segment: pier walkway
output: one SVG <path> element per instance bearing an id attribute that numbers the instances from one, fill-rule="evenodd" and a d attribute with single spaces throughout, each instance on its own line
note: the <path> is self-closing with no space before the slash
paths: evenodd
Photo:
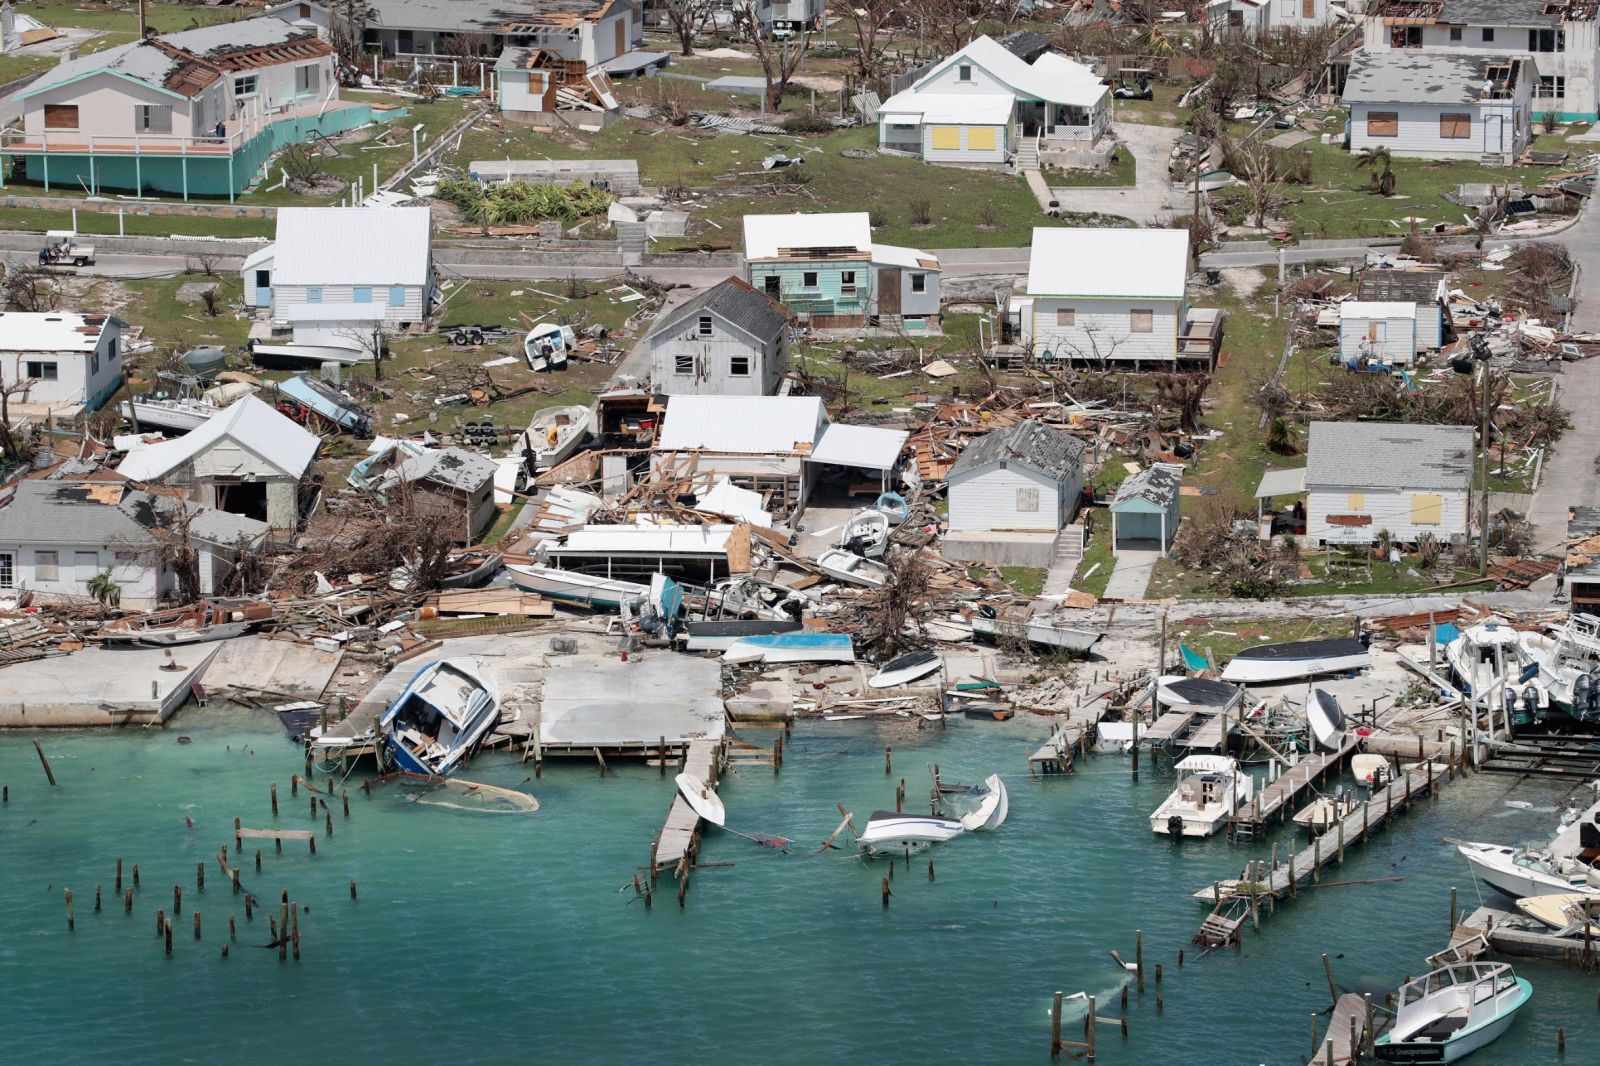
<path id="1" fill-rule="evenodd" d="M 1084 750 L 1092 738 L 1097 726 L 1110 710 L 1105 701 L 1097 700 L 1089 706 L 1076 708 L 1058 719 L 1060 723 L 1047 741 L 1029 756 L 1029 773 L 1057 774 L 1071 772 L 1075 752 Z"/>
<path id="2" fill-rule="evenodd" d="M 1168 710 L 1144 728 L 1139 731 L 1139 741 L 1153 746 L 1163 746 L 1174 743 L 1192 723 L 1198 714 L 1193 710 Z"/>
<path id="3" fill-rule="evenodd" d="M 652 875 L 661 870 L 677 868 L 686 861 L 691 863 L 698 848 L 701 820 L 681 794 L 675 794 L 661 833 L 653 850 Z M 717 741 L 701 739 L 688 741 L 683 772 L 700 778 L 716 789 L 721 761 L 721 744 Z"/>
<path id="4" fill-rule="evenodd" d="M 1348 731 L 1337 751 L 1303 754 L 1297 762 L 1264 787 L 1229 820 L 1229 836 L 1238 839 L 1249 839 L 1258 833 L 1272 817 L 1280 816 L 1292 805 L 1293 801 L 1327 773 L 1338 768 L 1354 751 L 1361 739 Z"/>
<path id="5" fill-rule="evenodd" d="M 1354 1066 L 1360 1061 L 1363 1046 L 1367 1043 L 1366 1025 L 1367 1001 L 1363 996 L 1355 993 L 1346 993 L 1338 997 L 1333 1010 L 1328 1033 L 1312 1062 L 1312 1066 Z"/>

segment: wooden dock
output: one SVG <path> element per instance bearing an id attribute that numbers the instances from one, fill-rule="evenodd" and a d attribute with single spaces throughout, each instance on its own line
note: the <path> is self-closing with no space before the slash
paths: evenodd
<path id="1" fill-rule="evenodd" d="M 675 794 L 662 830 L 653 849 L 652 876 L 663 869 L 674 869 L 682 880 L 698 849 L 702 821 L 680 794 Z M 720 742 L 709 740 L 695 740 L 688 743 L 683 772 L 699 777 L 716 790 L 723 754 Z"/>
<path id="2" fill-rule="evenodd" d="M 1168 710 L 1146 727 L 1139 729 L 1139 743 L 1154 746 L 1164 746 L 1174 743 L 1189 727 L 1198 714 L 1193 710 Z"/>
<path id="3" fill-rule="evenodd" d="M 1343 860 L 1346 849 L 1359 845 L 1396 815 L 1407 809 L 1415 799 L 1434 793 L 1451 776 L 1452 765 L 1429 762 L 1409 769 L 1393 782 L 1371 794 L 1363 804 L 1303 850 L 1289 855 L 1286 863 L 1252 861 L 1241 878 L 1214 882 L 1194 893 L 1194 899 L 1214 905 L 1193 941 L 1211 947 L 1237 941 L 1242 925 L 1249 920 L 1258 927 L 1263 913 L 1270 915 L 1281 898 L 1297 896 L 1302 882 L 1320 880 L 1322 868 Z"/>
<path id="4" fill-rule="evenodd" d="M 1227 713 L 1216 713 L 1209 717 L 1185 739 L 1184 744 L 1191 749 L 1198 748 L 1204 750 L 1218 749 L 1224 745 L 1229 727 L 1229 721 Z"/>
<path id="5" fill-rule="evenodd" d="M 1094 735 L 1095 729 L 1111 708 L 1103 701 L 1095 701 L 1091 706 L 1078 708 L 1057 719 L 1059 723 L 1048 740 L 1029 756 L 1029 773 L 1056 774 L 1066 773 L 1072 770 L 1075 753 L 1086 749 Z"/>
<path id="6" fill-rule="evenodd" d="M 1283 817 L 1297 798 L 1330 771 L 1335 770 L 1354 752 L 1360 739 L 1348 731 L 1338 750 L 1302 755 L 1297 762 L 1264 787 L 1228 821 L 1229 838 L 1242 840 L 1253 839 L 1273 817 Z"/>
<path id="7" fill-rule="evenodd" d="M 1363 996 L 1355 993 L 1345 993 L 1338 997 L 1333 1010 L 1328 1033 L 1309 1066 L 1356 1066 L 1362 1057 L 1362 1050 L 1367 1041 L 1366 1023 L 1367 1001 Z"/>
<path id="8" fill-rule="evenodd" d="M 1469 960 L 1491 951 L 1499 955 L 1553 960 L 1591 970 L 1600 960 L 1600 938 L 1593 939 L 1586 945 L 1582 936 L 1564 937 L 1547 928 L 1533 928 L 1516 913 L 1496 907 L 1480 906 L 1470 915 L 1464 917 L 1452 934 L 1449 946 L 1429 959 L 1430 964 L 1440 965 Z"/>

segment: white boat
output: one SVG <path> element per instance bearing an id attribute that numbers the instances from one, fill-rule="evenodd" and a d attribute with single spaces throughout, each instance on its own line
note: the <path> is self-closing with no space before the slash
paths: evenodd
<path id="1" fill-rule="evenodd" d="M 650 594 L 649 586 L 632 582 L 605 578 L 576 571 L 536 564 L 506 564 L 505 569 L 513 586 L 524 591 L 534 592 L 551 599 L 590 606 L 617 609 L 626 601 L 633 607 L 647 600 Z"/>
<path id="2" fill-rule="evenodd" d="M 1350 638 L 1334 639 L 1263 645 L 1240 652 L 1228 663 L 1221 676 L 1222 680 L 1249 684 L 1274 682 L 1357 671 L 1371 665 L 1367 649 L 1360 641 Z"/>
<path id="3" fill-rule="evenodd" d="M 971 641 L 975 633 L 972 624 L 957 614 L 949 617 L 923 620 L 922 632 L 930 639 L 948 643 L 958 643 Z M 915 631 L 915 623 L 908 623 L 906 632 L 911 633 Z"/>
<path id="4" fill-rule="evenodd" d="M 1522 634 L 1524 650 L 1538 667 L 1538 682 L 1548 694 L 1551 706 L 1580 721 L 1600 721 L 1600 619 L 1584 614 L 1574 614 L 1564 625 L 1554 628 L 1548 636 L 1528 633 Z"/>
<path id="5" fill-rule="evenodd" d="M 843 526 L 839 536 L 838 547 L 866 558 L 881 558 L 885 552 L 889 543 L 890 523 L 888 516 L 874 508 L 857 510 Z"/>
<path id="6" fill-rule="evenodd" d="M 521 445 L 524 462 L 530 474 L 537 474 L 550 469 L 573 455 L 592 433 L 593 409 L 580 405 L 568 405 L 544 410 L 536 413 L 522 434 Z"/>
<path id="7" fill-rule="evenodd" d="M 119 404 L 118 411 L 123 417 L 143 431 L 158 429 L 185 433 L 196 428 L 223 409 L 195 398 L 160 398 L 138 396 Z"/>
<path id="8" fill-rule="evenodd" d="M 938 654 L 928 648 L 905 653 L 886 662 L 868 682 L 869 687 L 876 689 L 899 687 L 913 682 L 936 672 L 942 668 L 943 661 Z"/>
<path id="9" fill-rule="evenodd" d="M 801 631 L 800 622 L 789 620 L 784 621 L 729 619 L 687 623 L 683 636 L 685 651 L 726 651 L 742 639 L 752 636 L 767 636 Z"/>
<path id="10" fill-rule="evenodd" d="M 1593 940 L 1600 940 L 1600 893 L 1578 892 L 1525 897 L 1515 900 L 1519 910 L 1565 936 L 1584 937 L 1587 929 L 1587 936 Z"/>
<path id="11" fill-rule="evenodd" d="M 1094 750 L 1099 753 L 1126 754 L 1132 750 L 1134 743 L 1134 734 L 1135 724 L 1131 721 L 1102 721 L 1095 728 L 1095 739 Z"/>
<path id="12" fill-rule="evenodd" d="M 266 344 L 256 343 L 251 348 L 252 360 L 259 365 L 267 367 L 293 368 L 320 367 L 322 363 L 333 362 L 345 365 L 352 365 L 372 362 L 372 355 L 363 348 L 346 346 L 315 344 Z"/>
<path id="13" fill-rule="evenodd" d="M 733 664 L 757 662 L 768 663 L 803 662 L 855 662 L 855 656 L 852 639 L 849 634 L 817 632 L 792 632 L 769 635 L 745 637 L 733 643 L 722 655 L 723 661 Z"/>
<path id="14" fill-rule="evenodd" d="M 423 667 L 386 710 L 378 725 L 383 738 L 383 760 L 390 768 L 409 773 L 441 777 L 449 775 L 469 758 L 499 722 L 499 689 L 492 678 L 474 659 L 457 658 L 440 660 Z"/>
<path id="15" fill-rule="evenodd" d="M 553 323 L 539 323 L 532 327 L 525 336 L 523 345 L 525 358 L 531 370 L 538 372 L 560 369 L 568 362 L 568 353 L 576 347 L 577 339 L 572 327 Z"/>
<path id="16" fill-rule="evenodd" d="M 1322 689 L 1312 688 L 1306 705 L 1307 725 L 1313 743 L 1311 751 L 1338 751 L 1343 742 L 1345 725 L 1344 718 L 1335 697 Z"/>
<path id="17" fill-rule="evenodd" d="M 726 816 L 725 806 L 719 796 L 704 779 L 696 775 L 684 772 L 677 775 L 675 781 L 680 794 L 699 817 L 719 827 L 724 825 Z"/>
<path id="18" fill-rule="evenodd" d="M 1351 760 L 1351 772 L 1359 782 L 1370 787 L 1375 787 L 1393 780 L 1394 776 L 1389 760 L 1386 756 L 1367 753 L 1361 753 L 1353 756 Z"/>
<path id="19" fill-rule="evenodd" d="M 1234 814 L 1249 801 L 1253 793 L 1253 780 L 1233 758 L 1223 755 L 1190 755 L 1179 761 L 1174 768 L 1181 776 L 1178 786 L 1150 817 L 1152 832 L 1174 836 L 1206 837 L 1213 834 Z"/>
<path id="20" fill-rule="evenodd" d="M 889 572 L 886 564 L 876 560 L 870 560 L 841 549 L 828 549 L 817 558 L 816 565 L 826 576 L 838 581 L 868 587 L 880 587 L 887 582 Z"/>
<path id="21" fill-rule="evenodd" d="M 1477 696 L 1503 688 L 1506 683 L 1523 681 L 1523 668 L 1534 664 L 1527 652 L 1520 632 L 1514 629 L 1502 618 L 1492 616 L 1458 631 L 1454 639 L 1443 645 L 1444 656 L 1460 688 L 1468 696 Z"/>
<path id="22" fill-rule="evenodd" d="M 997 828 L 1006 820 L 1009 810 L 1009 800 L 1007 791 L 998 775 L 991 775 L 984 781 L 982 799 L 977 809 L 959 819 L 961 824 L 966 831 L 989 831 Z"/>
<path id="23" fill-rule="evenodd" d="M 951 840 L 965 831 L 961 821 L 937 816 L 885 811 L 877 811 L 872 814 L 858 840 L 859 846 L 868 853 L 897 855 L 921 850 L 931 844 Z"/>
<path id="24" fill-rule="evenodd" d="M 740 617 L 745 616 L 776 621 L 798 619 L 814 605 L 814 600 L 804 591 L 789 588 L 781 584 L 746 575 L 718 580 L 708 591 L 706 598 L 706 615 L 714 613 L 720 617 Z"/>
<path id="25" fill-rule="evenodd" d="M 202 600 L 190 606 L 127 616 L 102 624 L 98 634 L 103 644 L 134 643 L 153 646 L 179 646 L 237 637 L 272 619 L 275 613 L 271 603 L 264 601 Z"/>
<path id="26" fill-rule="evenodd" d="M 974 634 L 996 639 L 1026 640 L 1031 643 L 1075 654 L 1086 654 L 1105 634 L 1069 622 L 1062 616 L 1051 614 L 1036 615 L 1025 618 L 1005 617 L 989 618 L 979 614 L 972 618 L 971 624 Z"/>
<path id="27" fill-rule="evenodd" d="M 1308 830 L 1314 835 L 1321 835 L 1334 827 L 1339 821 L 1355 812 L 1359 805 L 1354 791 L 1345 792 L 1341 786 L 1333 796 L 1320 796 L 1292 816 L 1292 821 Z"/>
<path id="28" fill-rule="evenodd" d="M 1485 884 L 1513 899 L 1545 895 L 1566 894 L 1600 887 L 1600 873 L 1570 860 L 1562 860 L 1534 850 L 1485 843 L 1459 842 L 1458 848 L 1476 877 Z"/>
<path id="29" fill-rule="evenodd" d="M 1527 980 L 1516 977 L 1508 963 L 1470 962 L 1443 967 L 1401 986 L 1393 1027 L 1375 1039 L 1375 1052 L 1380 1061 L 1411 1062 L 1455 1062 L 1494 1041 L 1509 1028 L 1518 1010 L 1530 1000 L 1533 989 Z"/>

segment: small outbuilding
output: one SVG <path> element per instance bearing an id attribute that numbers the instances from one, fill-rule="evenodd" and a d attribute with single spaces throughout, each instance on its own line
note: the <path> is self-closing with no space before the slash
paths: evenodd
<path id="1" fill-rule="evenodd" d="M 391 454 L 391 467 L 371 482 L 381 494 L 397 481 L 409 486 L 416 513 L 459 524 L 458 541 L 471 544 L 488 529 L 497 514 L 493 496 L 494 480 L 497 464 L 488 456 L 454 447 L 424 449 L 414 452 L 397 449 Z"/>
<path id="2" fill-rule="evenodd" d="M 1171 547 L 1181 520 L 1181 502 L 1180 495 L 1183 467 L 1175 464 L 1156 463 L 1132 475 L 1121 483 L 1109 508 L 1112 524 L 1112 550 L 1114 555 L 1126 550 L 1156 550 L 1165 556 Z"/>
<path id="3" fill-rule="evenodd" d="M 1447 340 L 1447 316 L 1445 310 L 1447 295 L 1447 274 L 1438 270 L 1405 270 L 1385 268 L 1365 270 L 1360 277 L 1358 299 L 1365 302 L 1410 302 L 1415 304 L 1416 344 L 1418 353 L 1442 348 Z"/>
<path id="4" fill-rule="evenodd" d="M 1029 419 L 1010 427 L 995 430 L 973 441 L 961 454 L 947 477 L 949 510 L 948 529 L 943 551 L 947 558 L 1005 565 L 1049 566 L 1059 531 L 1072 520 L 1081 501 L 1087 445 L 1076 436 Z"/>
<path id="5" fill-rule="evenodd" d="M 1348 301 L 1339 305 L 1339 351 L 1341 361 L 1348 365 L 1367 363 L 1408 366 L 1414 361 L 1417 350 L 1417 304 L 1410 302 L 1370 302 Z"/>

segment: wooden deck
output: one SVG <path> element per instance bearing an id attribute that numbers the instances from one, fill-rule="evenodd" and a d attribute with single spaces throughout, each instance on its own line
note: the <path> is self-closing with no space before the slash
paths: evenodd
<path id="1" fill-rule="evenodd" d="M 1184 742 L 1187 747 L 1208 750 L 1221 748 L 1226 738 L 1229 722 L 1227 713 L 1218 713 L 1210 716 L 1196 728 Z"/>
<path id="2" fill-rule="evenodd" d="M 1065 773 L 1071 770 L 1075 753 L 1086 747 L 1093 735 L 1095 728 L 1110 710 L 1104 701 L 1095 701 L 1091 706 L 1078 708 L 1057 719 L 1058 725 L 1048 740 L 1029 756 L 1029 770 L 1047 774 Z"/>
<path id="3" fill-rule="evenodd" d="M 665 869 L 675 869 L 687 860 L 691 862 L 698 845 L 701 820 L 681 794 L 675 794 L 662 830 L 655 847 L 652 874 Z M 683 772 L 697 776 L 710 783 L 714 791 L 718 787 L 714 769 L 720 765 L 721 751 L 718 742 L 707 740 L 695 740 L 688 743 Z"/>
<path id="4" fill-rule="evenodd" d="M 1281 816 L 1301 794 L 1327 773 L 1341 765 L 1354 751 L 1360 740 L 1352 733 L 1347 733 L 1338 751 L 1302 755 L 1296 764 L 1286 770 L 1275 780 L 1264 787 L 1228 821 L 1231 835 L 1242 826 L 1249 830 L 1240 837 L 1247 837 L 1273 817 Z"/>
<path id="5" fill-rule="evenodd" d="M 1139 730 L 1139 741 L 1154 746 L 1162 746 L 1175 742 L 1191 724 L 1197 715 L 1195 711 L 1177 710 L 1168 710 L 1145 728 Z"/>
<path id="6" fill-rule="evenodd" d="M 1366 1041 L 1366 999 L 1357 993 L 1346 993 L 1338 997 L 1333 1010 L 1328 1033 L 1312 1062 L 1313 1066 L 1354 1066 L 1361 1059 L 1361 1051 Z"/>

